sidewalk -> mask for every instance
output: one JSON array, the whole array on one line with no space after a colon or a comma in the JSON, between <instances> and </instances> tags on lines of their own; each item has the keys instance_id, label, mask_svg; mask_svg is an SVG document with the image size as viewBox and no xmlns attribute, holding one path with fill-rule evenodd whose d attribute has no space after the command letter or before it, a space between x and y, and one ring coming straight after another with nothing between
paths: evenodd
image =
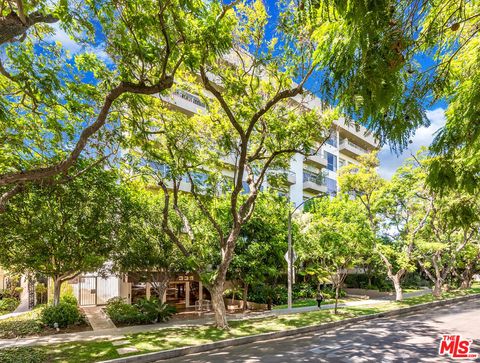
<instances>
[{"instance_id":1,"label":"sidewalk","mask_svg":"<svg viewBox=\"0 0 480 363\"><path fill-rule=\"evenodd\" d=\"M166 323L158 324L133 326L93 331L88 331L35 337L31 337L12 339L0 339L0 348L37 345L46 345L79 341L110 340L124 339L126 334L130 334L155 331L170 328L174 328L200 326L213 323L214 319L212 315L196 319L184 320L173 320ZM228 316L229 321L243 320L289 314L300 313L319 310L316 306L288 309L280 309L248 314L233 314ZM390 297L381 299L371 299L349 302L338 304L338 307L373 305L388 303L395 298ZM405 298L419 296L429 293L430 289L416 292L403 294ZM322 309L332 309L334 304L322 305Z\"/></svg>"}]
</instances>

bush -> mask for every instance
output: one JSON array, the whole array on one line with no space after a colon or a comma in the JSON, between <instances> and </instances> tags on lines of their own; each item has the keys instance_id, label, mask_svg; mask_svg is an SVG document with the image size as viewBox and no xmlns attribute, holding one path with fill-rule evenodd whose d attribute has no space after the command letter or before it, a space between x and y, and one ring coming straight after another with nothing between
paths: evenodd
<instances>
[{"instance_id":1,"label":"bush","mask_svg":"<svg viewBox=\"0 0 480 363\"><path fill-rule=\"evenodd\" d=\"M0 349L0 362L5 363L42 363L47 361L47 357L45 353L41 349L37 347L17 347L15 348L8 348Z\"/></svg>"},{"instance_id":2,"label":"bush","mask_svg":"<svg viewBox=\"0 0 480 363\"><path fill-rule=\"evenodd\" d=\"M129 325L134 324L141 324L168 321L176 311L174 307L163 303L155 298L149 300L145 299L141 299L137 304L131 305L126 303L123 298L117 297L118 298L113 298L108 301L105 310L107 314L114 323L119 324L125 324Z\"/></svg>"},{"instance_id":3,"label":"bush","mask_svg":"<svg viewBox=\"0 0 480 363\"><path fill-rule=\"evenodd\" d=\"M76 297L70 294L66 294L68 295L61 296L60 301L71 305L76 306L78 305L78 301L77 301Z\"/></svg>"},{"instance_id":4,"label":"bush","mask_svg":"<svg viewBox=\"0 0 480 363\"><path fill-rule=\"evenodd\" d=\"M268 304L270 302L274 305L281 305L286 303L288 298L287 295L287 290L285 286L279 285L275 286L263 285L255 285L248 291L248 301L264 304Z\"/></svg>"},{"instance_id":5,"label":"bush","mask_svg":"<svg viewBox=\"0 0 480 363\"><path fill-rule=\"evenodd\" d=\"M154 323L168 321L176 312L176 308L167 304L163 303L155 298L149 299L142 299L136 304L141 313L144 315L146 320Z\"/></svg>"},{"instance_id":6,"label":"bush","mask_svg":"<svg viewBox=\"0 0 480 363\"><path fill-rule=\"evenodd\" d=\"M151 322L151 319L149 322L149 317L145 316L136 305L131 305L126 303L123 298L117 297L111 299L107 301L107 305L105 309L106 313L114 323L125 324L141 324Z\"/></svg>"},{"instance_id":7,"label":"bush","mask_svg":"<svg viewBox=\"0 0 480 363\"><path fill-rule=\"evenodd\" d=\"M300 283L302 284L297 284L293 286L293 300L306 299L308 299L315 298L316 294L316 288L314 288L311 284L307 283Z\"/></svg>"},{"instance_id":8,"label":"bush","mask_svg":"<svg viewBox=\"0 0 480 363\"><path fill-rule=\"evenodd\" d=\"M4 298L0 300L0 313L8 313L12 312L16 309L19 304L19 300L14 298L8 297L9 298Z\"/></svg>"},{"instance_id":9,"label":"bush","mask_svg":"<svg viewBox=\"0 0 480 363\"><path fill-rule=\"evenodd\" d=\"M21 315L2 320L0 320L0 339L8 339L27 336L39 333L43 329L43 324L39 321L38 316L41 312L42 306L31 311Z\"/></svg>"},{"instance_id":10,"label":"bush","mask_svg":"<svg viewBox=\"0 0 480 363\"><path fill-rule=\"evenodd\" d=\"M41 316L41 321L46 325L53 328L55 323L58 323L58 327L65 327L79 323L83 321L83 318L78 309L76 305L62 301L56 306L52 305L48 306L42 311Z\"/></svg>"},{"instance_id":11,"label":"bush","mask_svg":"<svg viewBox=\"0 0 480 363\"><path fill-rule=\"evenodd\" d=\"M329 286L322 289L322 293L324 297L324 299L335 299L335 290L333 287ZM340 289L339 292L339 298L342 298L346 296L346 292L344 290Z\"/></svg>"}]
</instances>

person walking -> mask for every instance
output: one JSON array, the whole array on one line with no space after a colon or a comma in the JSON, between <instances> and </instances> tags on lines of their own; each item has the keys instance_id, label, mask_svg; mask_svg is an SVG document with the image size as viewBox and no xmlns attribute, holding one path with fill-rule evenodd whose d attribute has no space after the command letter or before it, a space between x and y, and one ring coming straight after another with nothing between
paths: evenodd
<instances>
[{"instance_id":1,"label":"person walking","mask_svg":"<svg viewBox=\"0 0 480 363\"><path fill-rule=\"evenodd\" d=\"M318 291L317 296L316 294L316 298L317 304L319 309L321 309L321 304L324 298L323 293L322 295L321 291Z\"/></svg>"}]
</instances>

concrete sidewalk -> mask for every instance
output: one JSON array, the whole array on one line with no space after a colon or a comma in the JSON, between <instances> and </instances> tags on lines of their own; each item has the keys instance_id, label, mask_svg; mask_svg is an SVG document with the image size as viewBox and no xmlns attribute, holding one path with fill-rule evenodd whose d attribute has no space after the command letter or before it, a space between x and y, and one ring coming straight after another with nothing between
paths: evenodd
<instances>
[{"instance_id":1,"label":"concrete sidewalk","mask_svg":"<svg viewBox=\"0 0 480 363\"><path fill-rule=\"evenodd\" d=\"M105 329L94 331L86 331L74 333L59 334L46 336L31 337L11 339L0 339L0 348L39 345L46 345L82 341L109 340L125 339L125 335L146 332L152 332L170 328L176 328L200 326L213 323L215 318L211 315L188 320L173 320L166 323L123 327L110 329ZM288 309L282 309L246 314L233 314L228 316L228 321L236 321L290 314L300 313L319 310L316 306ZM345 307L382 304L394 300L390 297L383 299L369 299L342 303L337 306L341 307ZM431 291L427 289L419 292L403 294L405 298L424 295ZM322 305L322 310L332 309L334 304Z\"/></svg>"}]
</instances>

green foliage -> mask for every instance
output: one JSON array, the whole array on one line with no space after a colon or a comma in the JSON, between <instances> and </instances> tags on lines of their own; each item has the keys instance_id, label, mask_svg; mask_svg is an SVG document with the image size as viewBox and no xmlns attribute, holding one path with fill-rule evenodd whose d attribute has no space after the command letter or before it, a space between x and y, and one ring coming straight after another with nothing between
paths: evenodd
<instances>
[{"instance_id":1,"label":"green foliage","mask_svg":"<svg viewBox=\"0 0 480 363\"><path fill-rule=\"evenodd\" d=\"M295 284L293 287L292 295L294 302L295 300L304 299L308 299L315 298L317 293L317 289L316 286L312 286L312 284L308 283L301 283L299 284Z\"/></svg>"},{"instance_id":2,"label":"green foliage","mask_svg":"<svg viewBox=\"0 0 480 363\"><path fill-rule=\"evenodd\" d=\"M149 300L145 299L141 299L137 304L127 304L124 299L117 297L119 298L113 298L108 301L105 310L107 314L114 323L129 325L138 324L147 324L168 321L176 311L175 307L163 303L155 298Z\"/></svg>"},{"instance_id":3,"label":"green foliage","mask_svg":"<svg viewBox=\"0 0 480 363\"><path fill-rule=\"evenodd\" d=\"M258 285L253 285L248 292L248 296L247 300L253 302L263 304L279 305L286 304L287 300L287 291L285 286L281 285L272 286L268 285L260 284Z\"/></svg>"},{"instance_id":4,"label":"green foliage","mask_svg":"<svg viewBox=\"0 0 480 363\"><path fill-rule=\"evenodd\" d=\"M83 318L78 309L77 305L66 301L61 301L57 306L52 305L48 306L43 309L41 315L41 319L42 323L52 328L55 327L56 322L60 328L64 328L73 325L77 324L83 321Z\"/></svg>"},{"instance_id":5,"label":"green foliage","mask_svg":"<svg viewBox=\"0 0 480 363\"><path fill-rule=\"evenodd\" d=\"M114 323L130 325L131 324L141 324L145 323L150 322L145 315L141 313L137 306L125 303L123 298L117 297L119 298L113 298L108 301L105 310L107 314Z\"/></svg>"},{"instance_id":6,"label":"green foliage","mask_svg":"<svg viewBox=\"0 0 480 363\"><path fill-rule=\"evenodd\" d=\"M39 314L41 314L43 307L36 307L33 311L17 316L1 320L0 321L0 339L9 339L31 335L34 335L39 333L43 330L44 326L39 318Z\"/></svg>"},{"instance_id":7,"label":"green foliage","mask_svg":"<svg viewBox=\"0 0 480 363\"><path fill-rule=\"evenodd\" d=\"M113 232L117 224L116 215L118 207L116 174L97 166L90 166L89 170L65 184L38 187L32 185L22 194L12 199L6 212L0 214L0 227L2 231L0 238L0 265L9 266L10 270L19 272L32 271L63 281L81 272L91 271L101 267L114 244ZM87 162L81 165L89 167Z\"/></svg>"},{"instance_id":8,"label":"green foliage","mask_svg":"<svg viewBox=\"0 0 480 363\"><path fill-rule=\"evenodd\" d=\"M66 294L61 296L60 301L73 306L77 306L78 305L78 301L76 297L74 295L70 294Z\"/></svg>"},{"instance_id":9,"label":"green foliage","mask_svg":"<svg viewBox=\"0 0 480 363\"><path fill-rule=\"evenodd\" d=\"M114 269L120 272L138 272L144 274L147 281L152 281L154 275L160 273L172 274L188 269L185 260L165 233L161 227L163 219L162 209L163 197L159 192L145 189L140 183L134 184L124 183L121 188L121 207L118 211L119 224L117 232L116 246L112 251L110 257L114 263Z\"/></svg>"},{"instance_id":10,"label":"green foliage","mask_svg":"<svg viewBox=\"0 0 480 363\"><path fill-rule=\"evenodd\" d=\"M19 304L19 300L14 298L9 297L5 297L5 298L0 299L0 314L8 313L12 312L16 309Z\"/></svg>"},{"instance_id":11,"label":"green foliage","mask_svg":"<svg viewBox=\"0 0 480 363\"><path fill-rule=\"evenodd\" d=\"M0 350L0 362L5 363L43 363L47 361L48 357L46 353L40 349L36 347L20 347L18 348L4 348Z\"/></svg>"},{"instance_id":12,"label":"green foliage","mask_svg":"<svg viewBox=\"0 0 480 363\"><path fill-rule=\"evenodd\" d=\"M139 310L145 315L147 320L151 322L164 322L169 320L176 312L176 308L167 304L162 302L155 298L151 298L150 300L146 299L142 299L136 303Z\"/></svg>"}]
</instances>

